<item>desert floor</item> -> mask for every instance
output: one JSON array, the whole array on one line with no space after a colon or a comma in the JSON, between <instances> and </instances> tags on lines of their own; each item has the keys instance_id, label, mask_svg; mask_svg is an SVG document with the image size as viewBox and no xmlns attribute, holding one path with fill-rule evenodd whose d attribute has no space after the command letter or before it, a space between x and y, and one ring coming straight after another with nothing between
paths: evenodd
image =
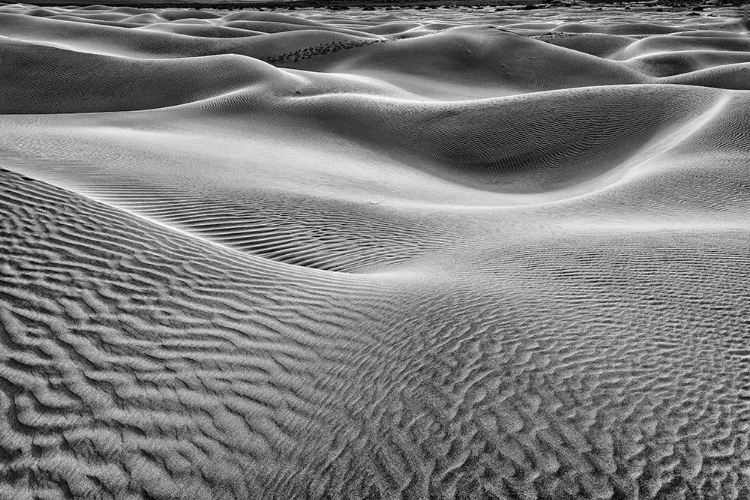
<instances>
[{"instance_id":1,"label":"desert floor","mask_svg":"<svg viewBox=\"0 0 750 500\"><path fill-rule=\"evenodd\" d=\"M748 499L750 494L750 40L738 9L711 6L699 11L635 4L521 10L512 8L399 10L193 11L98 7L42 8L26 5L0 5L0 498L236 499L483 498L516 499Z\"/></svg>"}]
</instances>

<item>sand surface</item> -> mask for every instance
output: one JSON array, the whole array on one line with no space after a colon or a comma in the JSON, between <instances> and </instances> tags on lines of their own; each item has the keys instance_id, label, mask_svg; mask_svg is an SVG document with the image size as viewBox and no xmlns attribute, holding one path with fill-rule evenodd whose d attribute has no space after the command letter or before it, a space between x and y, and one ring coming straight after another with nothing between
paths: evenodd
<instances>
[{"instance_id":1,"label":"sand surface","mask_svg":"<svg viewBox=\"0 0 750 500\"><path fill-rule=\"evenodd\" d=\"M0 499L106 498L127 499L396 499L750 499L750 38L736 9L713 7L697 12L634 3L631 8L582 6L528 11L510 9L211 11L0 6Z\"/></svg>"}]
</instances>

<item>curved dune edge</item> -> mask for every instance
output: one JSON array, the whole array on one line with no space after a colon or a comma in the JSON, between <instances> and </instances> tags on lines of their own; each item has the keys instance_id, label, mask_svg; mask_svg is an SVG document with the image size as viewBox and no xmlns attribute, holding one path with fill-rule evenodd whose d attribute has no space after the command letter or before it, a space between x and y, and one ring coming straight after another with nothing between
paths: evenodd
<instances>
[{"instance_id":1,"label":"curved dune edge","mask_svg":"<svg viewBox=\"0 0 750 500\"><path fill-rule=\"evenodd\" d=\"M46 487L64 485L77 496L104 491L122 497L132 487L160 499L182 490L210 497L219 489L234 497L315 496L319 490L331 495L356 496L368 491L406 495L425 490L452 496L455 488L512 492L523 485L508 474L464 487L460 478L493 470L507 461L514 470L541 474L529 487L561 493L556 477L567 469L568 490L626 492L643 487L655 499L664 491L682 491L667 476L653 481L645 466L686 478L683 488L723 491L709 481L731 464L743 464L744 447L724 448L725 437L744 433L744 391L735 379L743 364L741 339L705 324L707 314L728 328L749 297L722 287L716 276L736 276L748 268L743 233L617 236L589 238L582 261L581 242L574 234L533 242L509 241L500 260L484 247L452 264L472 273L452 278L452 299L429 285L369 283L361 278L331 279L335 273L299 272L207 247L47 186L3 173L4 246L13 250L1 260L3 308L0 317L5 345L4 396L17 420L5 429L3 446L16 450L10 460L21 479L29 474L22 460L33 452L45 458L36 466L58 478ZM698 352L674 336L669 309L694 310L697 284L709 284L717 302L702 302L698 311L679 318L708 343ZM675 447L677 467L649 444L655 439ZM92 453L128 465L122 473L92 462ZM620 257L634 263L626 273L601 272ZM722 265L706 267L696 254L712 248ZM692 432L658 422L676 411ZM523 445L546 462L516 459L514 449ZM624 295L608 281L629 279L636 290ZM55 272L26 286L40 271L51 272L44 256L53 256ZM192 468L177 468L173 461L188 454ZM630 314L628 324L605 321L623 312ZM474 433L451 427L457 422L480 430ZM660 259L673 258L669 274L662 269ZM429 424L446 430L429 439ZM331 484L328 474L340 474L349 479ZM713 244L718 235L726 245L719 251ZM36 344L47 356L28 354ZM59 292L69 272L76 278ZM85 362L85 371L64 369ZM606 327L612 337L591 333ZM471 450L491 442L499 448ZM545 431L526 426L527 418Z\"/></svg>"},{"instance_id":2,"label":"curved dune edge","mask_svg":"<svg viewBox=\"0 0 750 500\"><path fill-rule=\"evenodd\" d=\"M731 8L716 5L697 12L648 5L522 9L428 9L277 12L0 5L0 498L231 499L311 498L742 499L750 496L748 327L750 323L750 105L748 28Z\"/></svg>"}]
</instances>

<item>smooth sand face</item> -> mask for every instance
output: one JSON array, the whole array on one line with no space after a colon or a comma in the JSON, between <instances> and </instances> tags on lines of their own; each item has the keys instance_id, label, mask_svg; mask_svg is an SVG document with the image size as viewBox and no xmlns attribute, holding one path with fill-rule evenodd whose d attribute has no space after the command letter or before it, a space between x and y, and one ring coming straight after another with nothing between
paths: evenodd
<instances>
[{"instance_id":1,"label":"smooth sand face","mask_svg":"<svg viewBox=\"0 0 750 500\"><path fill-rule=\"evenodd\" d=\"M506 11L461 9L279 13L2 6L0 16L0 498L297 498L750 499L750 40L736 11L710 7L698 15L636 3L629 11L614 6Z\"/></svg>"}]
</instances>

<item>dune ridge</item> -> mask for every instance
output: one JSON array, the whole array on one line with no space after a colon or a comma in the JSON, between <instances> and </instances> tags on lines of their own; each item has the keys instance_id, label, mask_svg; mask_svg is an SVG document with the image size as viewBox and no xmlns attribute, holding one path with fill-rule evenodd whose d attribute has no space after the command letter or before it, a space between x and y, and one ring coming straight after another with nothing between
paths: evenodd
<instances>
[{"instance_id":1,"label":"dune ridge","mask_svg":"<svg viewBox=\"0 0 750 500\"><path fill-rule=\"evenodd\" d=\"M64 498L171 499L257 498L616 499L742 499L750 496L750 93L750 44L746 28L730 7L712 6L699 13L641 5L514 10L452 8L388 11L301 9L291 12L14 6L0 7L0 499Z\"/></svg>"}]
</instances>

